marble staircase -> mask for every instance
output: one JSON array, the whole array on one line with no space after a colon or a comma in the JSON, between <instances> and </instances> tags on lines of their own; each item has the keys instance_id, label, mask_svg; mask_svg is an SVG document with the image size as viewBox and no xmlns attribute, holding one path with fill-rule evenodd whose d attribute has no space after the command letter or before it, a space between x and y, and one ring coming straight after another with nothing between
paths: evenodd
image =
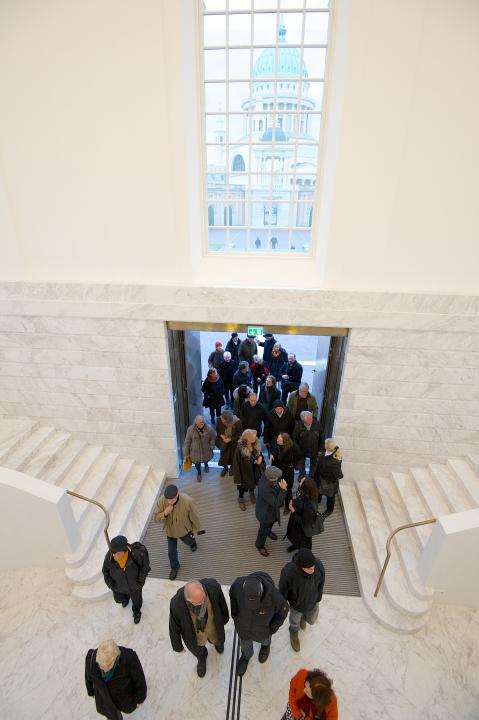
<instances>
[{"instance_id":1,"label":"marble staircase","mask_svg":"<svg viewBox=\"0 0 479 720\"><path fill-rule=\"evenodd\" d=\"M392 555L377 599L373 595L386 554L386 541L390 532L401 525L471 509L479 506L479 462L475 457L449 458L445 464L431 463L426 467L414 467L407 473L391 472L388 476L376 477L369 481L359 481L341 487L341 495L350 536L362 595L365 603L371 613L384 626L399 633L414 633L426 624L435 595L434 590L424 585L419 576L416 566L434 525L427 525L401 531L392 542Z\"/></svg>"},{"instance_id":2,"label":"marble staircase","mask_svg":"<svg viewBox=\"0 0 479 720\"><path fill-rule=\"evenodd\" d=\"M133 541L140 538L149 520L150 514L165 477L163 473L114 453L105 451L101 446L92 445L76 439L66 432L43 426L34 421L18 419L0 419L0 466L20 471L42 480L97 500L107 508L110 514L109 537L123 534ZM73 595L84 600L97 600L110 592L103 581L101 570L106 547L103 531L105 519L102 511L97 507L80 499L71 497L72 510L80 531L80 543L74 552L65 556L66 574L71 582Z\"/></svg>"}]
</instances>

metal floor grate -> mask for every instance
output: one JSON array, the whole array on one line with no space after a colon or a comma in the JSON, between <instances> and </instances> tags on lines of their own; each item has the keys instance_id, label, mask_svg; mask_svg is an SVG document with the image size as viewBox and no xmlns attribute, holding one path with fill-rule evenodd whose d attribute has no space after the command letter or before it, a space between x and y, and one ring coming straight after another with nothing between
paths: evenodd
<instances>
[{"instance_id":1,"label":"metal floor grate","mask_svg":"<svg viewBox=\"0 0 479 720\"><path fill-rule=\"evenodd\" d=\"M237 490L230 475L220 479L220 469L211 464L209 474L203 473L203 482L197 483L195 469L174 481L178 488L192 497L206 533L198 537L198 552L192 553L183 543L179 542L179 555L181 566L178 576L179 581L205 577L214 577L222 584L231 584L236 577L260 570L268 572L277 584L282 567L292 557L285 551L289 541L282 540L287 524L287 516L283 517L281 528L275 525L273 529L279 537L277 541L268 540L267 547L271 555L264 559L254 546L258 526L253 507L246 499L247 508L245 512L240 510L237 501ZM325 593L339 595L356 596L360 595L349 539L345 525L341 503L338 497L333 514L325 520L325 533L313 539L313 553L323 561L326 571ZM154 523L152 518L142 539L150 553L151 577L167 578L170 571L168 560L166 539L161 525Z\"/></svg>"}]
</instances>

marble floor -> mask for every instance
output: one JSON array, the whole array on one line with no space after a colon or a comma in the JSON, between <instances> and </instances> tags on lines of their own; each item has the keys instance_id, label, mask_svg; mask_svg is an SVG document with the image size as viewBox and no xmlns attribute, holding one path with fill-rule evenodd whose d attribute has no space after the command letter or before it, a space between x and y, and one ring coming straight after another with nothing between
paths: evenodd
<instances>
[{"instance_id":1,"label":"marble floor","mask_svg":"<svg viewBox=\"0 0 479 720\"><path fill-rule=\"evenodd\" d=\"M139 626L133 624L130 609L125 610L108 599L94 604L82 603L71 596L63 571L35 569L3 572L0 605L0 720L84 720L97 717L93 700L87 696L83 679L85 651L107 637L137 650L147 676L148 698L132 717L138 720L224 720L229 678L233 627L230 621L224 656L210 652L206 678L198 679L194 659L190 654L174 654L170 647L168 633L168 601L182 583L148 579L145 587L143 617ZM340 720L477 720L479 716L479 612L465 608L435 607L428 627L412 637L389 632L372 620L360 598L327 596L322 601L318 623L301 634L302 650L298 655L289 646L287 622L274 638L269 662L260 666L255 655L244 678L240 720L279 720L284 712L290 677L301 667L321 667L332 677L339 701Z\"/></svg>"}]
</instances>

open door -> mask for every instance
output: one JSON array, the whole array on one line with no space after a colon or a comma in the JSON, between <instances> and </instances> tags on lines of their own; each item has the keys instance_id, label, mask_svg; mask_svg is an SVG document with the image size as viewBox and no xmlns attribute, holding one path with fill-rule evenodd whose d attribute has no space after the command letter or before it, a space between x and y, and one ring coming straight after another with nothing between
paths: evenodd
<instances>
[{"instance_id":1,"label":"open door","mask_svg":"<svg viewBox=\"0 0 479 720\"><path fill-rule=\"evenodd\" d=\"M347 342L347 337L342 337L332 336L329 351L328 361L320 421L326 437L332 437L334 433L334 425L344 362Z\"/></svg>"},{"instance_id":2,"label":"open door","mask_svg":"<svg viewBox=\"0 0 479 720\"><path fill-rule=\"evenodd\" d=\"M177 459L179 472L181 471L183 462L183 446L187 429L189 425L189 414L187 384L186 372L184 330L168 330L168 339L173 401L175 413L175 419L177 443Z\"/></svg>"}]
</instances>

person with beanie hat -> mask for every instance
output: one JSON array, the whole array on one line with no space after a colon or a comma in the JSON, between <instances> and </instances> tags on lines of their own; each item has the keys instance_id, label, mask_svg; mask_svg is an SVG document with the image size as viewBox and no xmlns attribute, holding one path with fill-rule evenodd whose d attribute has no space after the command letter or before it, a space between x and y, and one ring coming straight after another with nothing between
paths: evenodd
<instances>
[{"instance_id":1,"label":"person with beanie hat","mask_svg":"<svg viewBox=\"0 0 479 720\"><path fill-rule=\"evenodd\" d=\"M294 420L290 411L285 406L281 400L276 400L273 404L273 408L267 415L264 432L264 440L270 452L272 443L276 441L278 434L283 433L287 433L291 435L294 427Z\"/></svg>"},{"instance_id":2,"label":"person with beanie hat","mask_svg":"<svg viewBox=\"0 0 479 720\"><path fill-rule=\"evenodd\" d=\"M319 611L319 603L322 598L325 579L325 571L323 563L307 548L301 548L283 568L280 575L279 590L290 606L290 612L289 629L291 646L296 652L300 652L299 629L306 629L306 623L311 625L315 624Z\"/></svg>"},{"instance_id":3,"label":"person with beanie hat","mask_svg":"<svg viewBox=\"0 0 479 720\"><path fill-rule=\"evenodd\" d=\"M110 542L110 548L104 559L102 570L105 583L112 591L115 602L127 607L131 598L134 623L138 624L141 618L142 596L142 589L150 569L148 552L145 546L138 542L128 543L126 536L116 536Z\"/></svg>"},{"instance_id":4,"label":"person with beanie hat","mask_svg":"<svg viewBox=\"0 0 479 720\"><path fill-rule=\"evenodd\" d=\"M208 368L214 368L218 370L223 361L224 352L221 341L215 341L215 351L211 352L208 358Z\"/></svg>"},{"instance_id":5,"label":"person with beanie hat","mask_svg":"<svg viewBox=\"0 0 479 720\"><path fill-rule=\"evenodd\" d=\"M265 546L266 539L269 537L273 540L277 540L277 535L271 531L275 521L280 525L280 508L283 504L286 495L287 485L286 481L282 477L282 472L278 467L270 466L265 471L260 478L258 485L258 494L255 511L256 517L260 523L255 544L260 554L265 557L269 556L269 553Z\"/></svg>"},{"instance_id":6,"label":"person with beanie hat","mask_svg":"<svg viewBox=\"0 0 479 720\"><path fill-rule=\"evenodd\" d=\"M197 551L197 536L200 525L199 517L194 507L192 499L186 493L180 493L176 485L172 484L166 486L163 495L159 498L154 516L154 521L163 524L168 544L168 554L171 570L169 576L170 581L176 579L180 566L177 549L178 539L190 547L191 552Z\"/></svg>"}]
</instances>

